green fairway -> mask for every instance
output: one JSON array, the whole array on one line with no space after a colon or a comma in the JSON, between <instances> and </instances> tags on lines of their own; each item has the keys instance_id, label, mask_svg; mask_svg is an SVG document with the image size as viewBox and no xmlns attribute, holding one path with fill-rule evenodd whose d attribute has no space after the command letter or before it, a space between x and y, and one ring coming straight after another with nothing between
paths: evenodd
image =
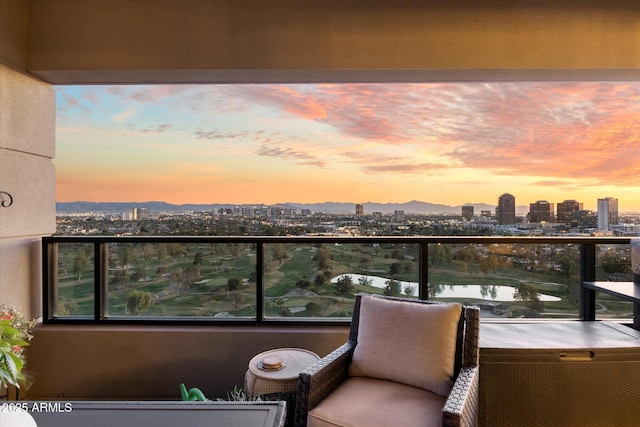
<instances>
[{"instance_id":1,"label":"green fairway","mask_svg":"<svg viewBox=\"0 0 640 427\"><path fill-rule=\"evenodd\" d=\"M251 244L184 244L172 243L118 244L112 243L105 258L109 264L106 288L109 316L161 316L202 317L254 317L256 312L256 279L263 273L265 314L270 317L321 317L350 316L354 295L359 292L404 295L407 282L418 283L420 275L417 260L419 256L418 245L376 244L340 244L270 243L264 245L264 272L258 272L256 248ZM569 259L575 263L576 251L565 246L550 249L541 245L473 245L450 244L429 247L428 281L432 289L446 289L453 292L453 296L435 297L440 300L479 304L492 303L497 287L508 286L519 292L516 300L500 301L502 316L577 317L579 289L578 277L564 260ZM61 315L92 315L94 308L94 273L86 266L93 266L92 246L73 244L60 244L57 284L58 306ZM355 279L347 288L341 289L335 281L346 274L353 274L401 282L399 287L370 286ZM632 310L629 304L607 297L599 297L600 313L604 318L625 315ZM473 297L455 297L455 291L471 285L481 285L481 294ZM148 306L140 306L130 298L134 290L148 294ZM538 301L536 295L558 297L559 301Z\"/></svg>"}]
</instances>

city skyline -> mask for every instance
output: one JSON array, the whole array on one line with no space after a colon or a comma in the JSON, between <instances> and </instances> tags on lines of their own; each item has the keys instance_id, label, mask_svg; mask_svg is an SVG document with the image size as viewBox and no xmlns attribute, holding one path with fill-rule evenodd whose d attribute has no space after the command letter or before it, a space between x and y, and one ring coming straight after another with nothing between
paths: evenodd
<instances>
[{"instance_id":1,"label":"city skyline","mask_svg":"<svg viewBox=\"0 0 640 427\"><path fill-rule=\"evenodd\" d=\"M496 203L502 193L512 193L520 205L545 200L556 203L573 198L583 203L585 209L597 210L597 200L609 196L620 200L620 212L640 212L640 119L640 83L612 82L532 83L504 83L231 85L57 86L56 168L58 201L145 201L160 200L175 204L202 203L243 203L402 202L421 200L454 206L469 203Z\"/></svg>"}]
</instances>

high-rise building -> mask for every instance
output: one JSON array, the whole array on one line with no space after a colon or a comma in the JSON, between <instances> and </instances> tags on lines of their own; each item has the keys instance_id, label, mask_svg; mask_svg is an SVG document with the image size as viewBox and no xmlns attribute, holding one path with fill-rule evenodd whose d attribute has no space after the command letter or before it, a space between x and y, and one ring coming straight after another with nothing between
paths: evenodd
<instances>
[{"instance_id":1,"label":"high-rise building","mask_svg":"<svg viewBox=\"0 0 640 427\"><path fill-rule=\"evenodd\" d=\"M554 222L555 218L554 211L554 204L549 202L545 200L540 200L530 204L529 218L529 222L533 223L550 222Z\"/></svg>"},{"instance_id":2,"label":"high-rise building","mask_svg":"<svg viewBox=\"0 0 640 427\"><path fill-rule=\"evenodd\" d=\"M583 204L578 202L575 200L566 200L557 204L557 222L569 224L574 220L574 214L579 211L583 210Z\"/></svg>"},{"instance_id":3,"label":"high-rise building","mask_svg":"<svg viewBox=\"0 0 640 427\"><path fill-rule=\"evenodd\" d=\"M138 219L148 219L149 217L149 212L147 208L139 208L138 211Z\"/></svg>"},{"instance_id":4,"label":"high-rise building","mask_svg":"<svg viewBox=\"0 0 640 427\"><path fill-rule=\"evenodd\" d=\"M362 204L356 204L355 209L355 215L358 216L363 216L364 214L364 205Z\"/></svg>"},{"instance_id":5,"label":"high-rise building","mask_svg":"<svg viewBox=\"0 0 640 427\"><path fill-rule=\"evenodd\" d=\"M614 225L618 223L618 199L610 197L607 197L602 199L598 199L597 207L598 223L598 228L601 230L609 230L611 225Z\"/></svg>"},{"instance_id":6,"label":"high-rise building","mask_svg":"<svg viewBox=\"0 0 640 427\"><path fill-rule=\"evenodd\" d=\"M274 206L270 208L270 216L274 217L277 216L283 216L284 214L284 208L279 206Z\"/></svg>"},{"instance_id":7,"label":"high-rise building","mask_svg":"<svg viewBox=\"0 0 640 427\"><path fill-rule=\"evenodd\" d=\"M515 198L512 194L505 193L499 197L498 204L496 211L496 215L499 226L500 225L516 224L515 207Z\"/></svg>"},{"instance_id":8,"label":"high-rise building","mask_svg":"<svg viewBox=\"0 0 640 427\"><path fill-rule=\"evenodd\" d=\"M470 205L464 205L466 206L462 206L462 219L469 221L474 215L474 207Z\"/></svg>"},{"instance_id":9,"label":"high-rise building","mask_svg":"<svg viewBox=\"0 0 640 427\"><path fill-rule=\"evenodd\" d=\"M405 219L405 214L404 210L395 210L394 213L394 221L404 221Z\"/></svg>"},{"instance_id":10,"label":"high-rise building","mask_svg":"<svg viewBox=\"0 0 640 427\"><path fill-rule=\"evenodd\" d=\"M136 207L138 208L133 208L126 212L122 214L122 219L125 220L133 220L148 219L149 217L149 213L147 208L142 208Z\"/></svg>"},{"instance_id":11,"label":"high-rise building","mask_svg":"<svg viewBox=\"0 0 640 427\"><path fill-rule=\"evenodd\" d=\"M598 222L597 213L589 210L580 210L574 213L572 222L575 221L577 226L583 228L597 228Z\"/></svg>"}]
</instances>

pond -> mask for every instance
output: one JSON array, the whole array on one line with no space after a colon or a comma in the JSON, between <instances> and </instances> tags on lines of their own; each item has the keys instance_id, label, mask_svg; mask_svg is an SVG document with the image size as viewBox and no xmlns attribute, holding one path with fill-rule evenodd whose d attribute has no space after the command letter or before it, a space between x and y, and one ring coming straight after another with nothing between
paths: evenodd
<instances>
[{"instance_id":1,"label":"pond","mask_svg":"<svg viewBox=\"0 0 640 427\"><path fill-rule=\"evenodd\" d=\"M453 298L462 299L467 298L491 301L509 302L514 300L513 294L516 290L513 286L499 285L441 285L435 297L440 298ZM351 276L353 284L359 284L361 278L367 279L369 285L376 288L383 289L387 286L386 284L387 278L369 275L368 276L357 274L345 274L334 277L330 282L335 283L341 276ZM402 294L408 286L412 289L411 295L417 296L417 282L412 282L400 281ZM553 296L539 293L538 296L541 301L560 301L560 298Z\"/></svg>"}]
</instances>

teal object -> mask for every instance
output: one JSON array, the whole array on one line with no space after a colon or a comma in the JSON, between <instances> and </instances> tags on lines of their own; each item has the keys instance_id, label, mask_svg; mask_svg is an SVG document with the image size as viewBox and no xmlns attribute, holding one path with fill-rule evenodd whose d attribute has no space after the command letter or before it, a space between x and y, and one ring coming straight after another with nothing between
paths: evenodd
<instances>
[{"instance_id":1,"label":"teal object","mask_svg":"<svg viewBox=\"0 0 640 427\"><path fill-rule=\"evenodd\" d=\"M185 384L180 384L180 389L182 401L210 401L204 395L200 389L196 388L192 388L187 391Z\"/></svg>"}]
</instances>

